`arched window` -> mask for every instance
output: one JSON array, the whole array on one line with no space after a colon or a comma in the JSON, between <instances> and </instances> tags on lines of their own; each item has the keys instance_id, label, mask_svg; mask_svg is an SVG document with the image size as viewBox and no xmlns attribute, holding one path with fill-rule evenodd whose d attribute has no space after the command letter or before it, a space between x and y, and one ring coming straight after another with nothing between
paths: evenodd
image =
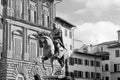
<instances>
[{"instance_id":1,"label":"arched window","mask_svg":"<svg viewBox=\"0 0 120 80\"><path fill-rule=\"evenodd\" d=\"M105 64L105 71L109 71L109 65L107 64Z\"/></svg>"},{"instance_id":2,"label":"arched window","mask_svg":"<svg viewBox=\"0 0 120 80\"><path fill-rule=\"evenodd\" d=\"M18 74L16 78L16 80L25 80L23 75L22 74Z\"/></svg>"}]
</instances>

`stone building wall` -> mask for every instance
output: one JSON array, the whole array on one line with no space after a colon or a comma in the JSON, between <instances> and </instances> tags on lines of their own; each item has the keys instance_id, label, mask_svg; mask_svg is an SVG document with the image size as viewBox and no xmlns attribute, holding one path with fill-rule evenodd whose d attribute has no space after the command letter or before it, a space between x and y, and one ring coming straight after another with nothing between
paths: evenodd
<instances>
[{"instance_id":1,"label":"stone building wall","mask_svg":"<svg viewBox=\"0 0 120 80\"><path fill-rule=\"evenodd\" d=\"M0 60L0 80L35 80L33 79L38 78L40 79L44 76L53 76L57 70L61 70L60 66L58 64L54 64L54 69L52 74L52 71L51 66L49 60L45 62L45 66L47 70L44 70L42 66L41 59L41 58L43 55L42 49L40 49L38 42L38 40L33 35L38 33L36 32L41 32L50 33L52 26L54 22L54 18L53 7L54 7L53 2L55 0L45 0L45 2L43 2L40 0L7 0L7 2L7 3L5 2L3 10L4 19L3 26L3 49ZM6 0L2 0L5 1L6 1ZM37 80L39 79L35 79ZM23 5L25 6L22 6Z\"/></svg>"},{"instance_id":2,"label":"stone building wall","mask_svg":"<svg viewBox=\"0 0 120 80\"><path fill-rule=\"evenodd\" d=\"M31 62L27 61L23 61L17 60L7 59L7 66L4 62L5 59L2 60L3 63L1 63L0 68L1 72L0 70L1 73L0 78L0 80L18 80L16 79L19 74L20 74L25 77L24 78L24 79L21 80L34 80L34 79L36 75L40 77L38 78L42 79L43 76L52 76L51 65L47 64L45 64L47 70L44 70L41 63L39 64L38 64ZM56 65L55 67L54 65L54 70L60 68L60 67Z\"/></svg>"}]
</instances>

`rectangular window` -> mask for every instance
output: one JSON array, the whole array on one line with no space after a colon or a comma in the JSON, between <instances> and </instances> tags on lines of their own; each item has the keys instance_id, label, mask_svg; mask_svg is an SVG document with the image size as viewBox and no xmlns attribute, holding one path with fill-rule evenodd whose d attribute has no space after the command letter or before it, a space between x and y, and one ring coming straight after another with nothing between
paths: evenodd
<instances>
[{"instance_id":1,"label":"rectangular window","mask_svg":"<svg viewBox=\"0 0 120 80\"><path fill-rule=\"evenodd\" d=\"M30 1L30 3L29 7L30 5L29 10L29 21L33 23L37 23L37 10L36 3L32 1Z\"/></svg>"},{"instance_id":2,"label":"rectangular window","mask_svg":"<svg viewBox=\"0 0 120 80\"><path fill-rule=\"evenodd\" d=\"M109 65L107 64L105 64L105 71L109 71Z\"/></svg>"},{"instance_id":3,"label":"rectangular window","mask_svg":"<svg viewBox=\"0 0 120 80\"><path fill-rule=\"evenodd\" d=\"M78 71L75 70L74 73L74 75L77 79L78 77Z\"/></svg>"},{"instance_id":4,"label":"rectangular window","mask_svg":"<svg viewBox=\"0 0 120 80\"><path fill-rule=\"evenodd\" d=\"M91 72L91 78L94 79L96 78L96 76L95 72Z\"/></svg>"},{"instance_id":5,"label":"rectangular window","mask_svg":"<svg viewBox=\"0 0 120 80\"><path fill-rule=\"evenodd\" d=\"M77 78L83 78L83 73L84 72L75 70L74 73L74 77ZM89 73L87 75L89 78Z\"/></svg>"},{"instance_id":6,"label":"rectangular window","mask_svg":"<svg viewBox=\"0 0 120 80\"><path fill-rule=\"evenodd\" d=\"M72 32L70 30L69 35L69 37L72 38Z\"/></svg>"},{"instance_id":7,"label":"rectangular window","mask_svg":"<svg viewBox=\"0 0 120 80\"><path fill-rule=\"evenodd\" d=\"M101 74L100 73L96 73L96 77L97 79L101 79Z\"/></svg>"},{"instance_id":8,"label":"rectangular window","mask_svg":"<svg viewBox=\"0 0 120 80\"><path fill-rule=\"evenodd\" d=\"M90 78L90 73L89 72L85 72L85 78Z\"/></svg>"},{"instance_id":9,"label":"rectangular window","mask_svg":"<svg viewBox=\"0 0 120 80\"><path fill-rule=\"evenodd\" d=\"M29 49L30 53L30 58L29 56L30 60L35 60L33 59L37 58L38 53L37 55L37 48L38 50L37 45L37 41L32 39L30 41L30 51Z\"/></svg>"},{"instance_id":10,"label":"rectangular window","mask_svg":"<svg viewBox=\"0 0 120 80\"><path fill-rule=\"evenodd\" d=\"M28 20L30 23L31 19L30 8L29 10L28 8Z\"/></svg>"},{"instance_id":11,"label":"rectangular window","mask_svg":"<svg viewBox=\"0 0 120 80\"><path fill-rule=\"evenodd\" d=\"M45 19L44 17L45 21L45 27L48 27L48 18L47 20L48 16L46 15L44 15Z\"/></svg>"},{"instance_id":12,"label":"rectangular window","mask_svg":"<svg viewBox=\"0 0 120 80\"><path fill-rule=\"evenodd\" d=\"M119 50L115 50L115 55L116 57L120 57L120 55Z\"/></svg>"},{"instance_id":13,"label":"rectangular window","mask_svg":"<svg viewBox=\"0 0 120 80\"><path fill-rule=\"evenodd\" d=\"M45 21L44 14L42 14L42 26L45 26Z\"/></svg>"},{"instance_id":14,"label":"rectangular window","mask_svg":"<svg viewBox=\"0 0 120 80\"><path fill-rule=\"evenodd\" d=\"M22 17L23 11L23 0L16 0L15 9L15 17L19 19L23 18Z\"/></svg>"},{"instance_id":15,"label":"rectangular window","mask_svg":"<svg viewBox=\"0 0 120 80\"><path fill-rule=\"evenodd\" d=\"M23 0L20 0L20 19L24 18L23 17Z\"/></svg>"},{"instance_id":16,"label":"rectangular window","mask_svg":"<svg viewBox=\"0 0 120 80\"><path fill-rule=\"evenodd\" d=\"M83 64L83 60L82 59L78 59L78 64L82 64L81 65Z\"/></svg>"},{"instance_id":17,"label":"rectangular window","mask_svg":"<svg viewBox=\"0 0 120 80\"><path fill-rule=\"evenodd\" d=\"M101 47L101 52L103 52L103 47Z\"/></svg>"},{"instance_id":18,"label":"rectangular window","mask_svg":"<svg viewBox=\"0 0 120 80\"><path fill-rule=\"evenodd\" d=\"M120 72L120 64L114 64L114 71L116 72Z\"/></svg>"},{"instance_id":19,"label":"rectangular window","mask_svg":"<svg viewBox=\"0 0 120 80\"><path fill-rule=\"evenodd\" d=\"M16 59L22 59L22 38L18 37L15 37L14 40L14 53L13 57Z\"/></svg>"},{"instance_id":20,"label":"rectangular window","mask_svg":"<svg viewBox=\"0 0 120 80\"><path fill-rule=\"evenodd\" d=\"M94 79L94 72L91 72L91 78Z\"/></svg>"},{"instance_id":21,"label":"rectangular window","mask_svg":"<svg viewBox=\"0 0 120 80\"><path fill-rule=\"evenodd\" d=\"M100 67L100 62L98 60L96 63L97 68L98 67Z\"/></svg>"},{"instance_id":22,"label":"rectangular window","mask_svg":"<svg viewBox=\"0 0 120 80\"><path fill-rule=\"evenodd\" d=\"M35 15L33 10L30 9L30 22L34 23L34 15Z\"/></svg>"},{"instance_id":23,"label":"rectangular window","mask_svg":"<svg viewBox=\"0 0 120 80\"><path fill-rule=\"evenodd\" d=\"M74 58L75 62L76 65L78 62L77 63L78 59L76 58Z\"/></svg>"},{"instance_id":24,"label":"rectangular window","mask_svg":"<svg viewBox=\"0 0 120 80\"><path fill-rule=\"evenodd\" d=\"M114 64L114 72L117 72L117 64Z\"/></svg>"},{"instance_id":25,"label":"rectangular window","mask_svg":"<svg viewBox=\"0 0 120 80\"><path fill-rule=\"evenodd\" d=\"M74 72L70 72L69 75L72 77L74 77Z\"/></svg>"},{"instance_id":26,"label":"rectangular window","mask_svg":"<svg viewBox=\"0 0 120 80\"><path fill-rule=\"evenodd\" d=\"M37 11L34 11L34 23L37 23Z\"/></svg>"},{"instance_id":27,"label":"rectangular window","mask_svg":"<svg viewBox=\"0 0 120 80\"><path fill-rule=\"evenodd\" d=\"M74 58L70 57L69 60L69 65L74 65Z\"/></svg>"},{"instance_id":28,"label":"rectangular window","mask_svg":"<svg viewBox=\"0 0 120 80\"><path fill-rule=\"evenodd\" d=\"M50 27L50 20L48 19L50 19L48 15L47 18L48 27Z\"/></svg>"},{"instance_id":29,"label":"rectangular window","mask_svg":"<svg viewBox=\"0 0 120 80\"><path fill-rule=\"evenodd\" d=\"M105 77L105 80L109 80L109 77Z\"/></svg>"},{"instance_id":30,"label":"rectangular window","mask_svg":"<svg viewBox=\"0 0 120 80\"><path fill-rule=\"evenodd\" d=\"M89 66L89 60L85 60L85 65L88 66Z\"/></svg>"},{"instance_id":31,"label":"rectangular window","mask_svg":"<svg viewBox=\"0 0 120 80\"><path fill-rule=\"evenodd\" d=\"M8 6L7 11L7 15L12 16L16 17L15 16L15 14L14 16L15 12L15 8L16 4L15 6L16 2L15 4L16 1L14 0L8 0L8 5L7 3Z\"/></svg>"},{"instance_id":32,"label":"rectangular window","mask_svg":"<svg viewBox=\"0 0 120 80\"><path fill-rule=\"evenodd\" d=\"M65 36L67 36L67 30L65 28Z\"/></svg>"},{"instance_id":33,"label":"rectangular window","mask_svg":"<svg viewBox=\"0 0 120 80\"><path fill-rule=\"evenodd\" d=\"M82 71L78 71L78 76L79 78L83 78L83 72Z\"/></svg>"},{"instance_id":34,"label":"rectangular window","mask_svg":"<svg viewBox=\"0 0 120 80\"><path fill-rule=\"evenodd\" d=\"M44 14L44 17L42 17L42 20L44 20L44 25L42 26L49 28L50 20L49 21L50 17L49 19L50 15L50 10L49 6L46 5L48 4L44 5L46 4L42 5L42 14Z\"/></svg>"},{"instance_id":35,"label":"rectangular window","mask_svg":"<svg viewBox=\"0 0 120 80\"><path fill-rule=\"evenodd\" d=\"M70 45L70 50L72 50L72 45Z\"/></svg>"},{"instance_id":36,"label":"rectangular window","mask_svg":"<svg viewBox=\"0 0 120 80\"><path fill-rule=\"evenodd\" d=\"M94 66L94 61L91 61L91 66Z\"/></svg>"}]
</instances>

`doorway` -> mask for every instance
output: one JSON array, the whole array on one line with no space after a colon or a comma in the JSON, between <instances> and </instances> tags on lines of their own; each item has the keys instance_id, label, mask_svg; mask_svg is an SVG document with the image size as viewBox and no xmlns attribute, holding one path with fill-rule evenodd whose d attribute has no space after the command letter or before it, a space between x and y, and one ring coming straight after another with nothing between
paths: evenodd
<instances>
[{"instance_id":1,"label":"doorway","mask_svg":"<svg viewBox=\"0 0 120 80\"><path fill-rule=\"evenodd\" d=\"M41 80L39 75L34 75L34 80Z\"/></svg>"}]
</instances>

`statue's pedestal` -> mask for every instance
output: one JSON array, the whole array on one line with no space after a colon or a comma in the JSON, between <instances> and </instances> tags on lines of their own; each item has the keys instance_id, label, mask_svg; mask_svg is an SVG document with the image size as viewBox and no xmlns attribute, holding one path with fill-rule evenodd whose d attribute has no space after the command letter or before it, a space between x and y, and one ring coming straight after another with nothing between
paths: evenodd
<instances>
[{"instance_id":1,"label":"statue's pedestal","mask_svg":"<svg viewBox=\"0 0 120 80\"><path fill-rule=\"evenodd\" d=\"M42 76L43 80L59 80L58 77L59 76L43 76L43 78Z\"/></svg>"},{"instance_id":2,"label":"statue's pedestal","mask_svg":"<svg viewBox=\"0 0 120 80\"><path fill-rule=\"evenodd\" d=\"M41 77L44 79L42 80L74 80L70 77L62 75L59 75L61 76L45 76Z\"/></svg>"}]
</instances>

